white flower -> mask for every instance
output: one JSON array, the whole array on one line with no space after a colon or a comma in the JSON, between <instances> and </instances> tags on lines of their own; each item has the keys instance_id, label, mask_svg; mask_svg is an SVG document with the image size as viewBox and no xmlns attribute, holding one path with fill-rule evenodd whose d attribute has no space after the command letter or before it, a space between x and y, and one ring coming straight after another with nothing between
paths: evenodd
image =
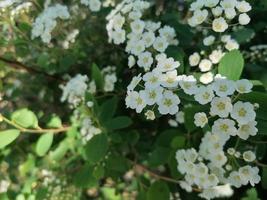
<instances>
[{"instance_id":1,"label":"white flower","mask_svg":"<svg viewBox=\"0 0 267 200\"><path fill-rule=\"evenodd\" d=\"M232 19L236 16L236 12L234 8L229 8L224 10L225 12L225 17L228 19Z\"/></svg>"},{"instance_id":2,"label":"white flower","mask_svg":"<svg viewBox=\"0 0 267 200\"><path fill-rule=\"evenodd\" d=\"M215 96L213 91L211 87L207 86L208 87L200 86L197 92L194 97L196 101L203 105L208 103L211 102L214 97Z\"/></svg>"},{"instance_id":3,"label":"white flower","mask_svg":"<svg viewBox=\"0 0 267 200\"><path fill-rule=\"evenodd\" d=\"M223 32L228 28L228 24L227 23L223 17L218 17L220 18L215 18L212 23L212 29L216 32Z\"/></svg>"},{"instance_id":4,"label":"white flower","mask_svg":"<svg viewBox=\"0 0 267 200\"><path fill-rule=\"evenodd\" d=\"M189 76L183 75L181 76L180 77L179 84L181 88L182 88L185 93L191 95L196 93L198 88L197 85L197 81L194 76L190 75Z\"/></svg>"},{"instance_id":5,"label":"white flower","mask_svg":"<svg viewBox=\"0 0 267 200\"><path fill-rule=\"evenodd\" d=\"M128 67L131 68L136 64L136 62L134 56L130 55L128 58Z\"/></svg>"},{"instance_id":6,"label":"white flower","mask_svg":"<svg viewBox=\"0 0 267 200\"><path fill-rule=\"evenodd\" d=\"M214 8L212 8L212 14L216 17L220 16L221 15L223 11L222 7L218 6Z\"/></svg>"},{"instance_id":7,"label":"white flower","mask_svg":"<svg viewBox=\"0 0 267 200\"><path fill-rule=\"evenodd\" d=\"M140 91L139 93L135 91L129 91L127 92L126 101L126 106L131 108L132 109L136 109L137 114L138 113L142 112L143 109L146 105L145 100L145 96L144 91Z\"/></svg>"},{"instance_id":8,"label":"white flower","mask_svg":"<svg viewBox=\"0 0 267 200\"><path fill-rule=\"evenodd\" d=\"M227 117L232 110L233 108L231 101L232 100L228 97L214 97L211 103L210 112L210 113L212 116L217 115L220 117L224 118Z\"/></svg>"},{"instance_id":9,"label":"white flower","mask_svg":"<svg viewBox=\"0 0 267 200\"><path fill-rule=\"evenodd\" d=\"M112 20L113 28L117 30L120 29L121 29L125 22L125 17L123 17L120 13L116 15L112 18L111 22Z\"/></svg>"},{"instance_id":10,"label":"white flower","mask_svg":"<svg viewBox=\"0 0 267 200\"><path fill-rule=\"evenodd\" d=\"M89 6L90 10L95 12L99 11L101 7L101 3L100 0L90 0L89 2Z\"/></svg>"},{"instance_id":11,"label":"white flower","mask_svg":"<svg viewBox=\"0 0 267 200\"><path fill-rule=\"evenodd\" d=\"M235 136L237 132L237 129L235 127L235 122L233 120L227 119L219 119L215 121L212 127L212 131L216 136L216 134L220 136L220 138L221 138L226 141L227 140L231 137L229 136Z\"/></svg>"},{"instance_id":12,"label":"white flower","mask_svg":"<svg viewBox=\"0 0 267 200\"><path fill-rule=\"evenodd\" d=\"M237 134L241 139L246 140L250 137L248 136L255 136L257 134L258 130L256 127L257 123L256 121L252 121L242 125L239 124L239 128L238 129Z\"/></svg>"},{"instance_id":13,"label":"white flower","mask_svg":"<svg viewBox=\"0 0 267 200\"><path fill-rule=\"evenodd\" d=\"M158 61L157 67L156 65L158 71L165 72L173 70L179 67L180 66L180 62L178 61L174 61L174 59L172 57L168 58L164 56L161 56L160 59L157 59Z\"/></svg>"},{"instance_id":14,"label":"white flower","mask_svg":"<svg viewBox=\"0 0 267 200\"><path fill-rule=\"evenodd\" d=\"M206 37L203 39L203 43L205 46L209 46L213 44L215 40L215 37L211 35L211 36Z\"/></svg>"},{"instance_id":15,"label":"white flower","mask_svg":"<svg viewBox=\"0 0 267 200\"><path fill-rule=\"evenodd\" d=\"M155 118L155 114L153 110L147 110L145 114L147 120L154 120Z\"/></svg>"},{"instance_id":16,"label":"white flower","mask_svg":"<svg viewBox=\"0 0 267 200\"><path fill-rule=\"evenodd\" d=\"M251 19L250 18L246 13L241 13L243 14L240 14L238 19L239 23L239 24L244 25L250 24L249 23Z\"/></svg>"},{"instance_id":17,"label":"white flower","mask_svg":"<svg viewBox=\"0 0 267 200\"><path fill-rule=\"evenodd\" d=\"M223 151L219 152L217 152L213 154L211 154L211 156L210 160L215 167L220 167L224 165L227 161L227 157L225 156Z\"/></svg>"},{"instance_id":18,"label":"white flower","mask_svg":"<svg viewBox=\"0 0 267 200\"><path fill-rule=\"evenodd\" d=\"M237 8L239 12L243 13L247 12L251 10L251 7L249 3L245 1L238 1L236 7Z\"/></svg>"},{"instance_id":19,"label":"white flower","mask_svg":"<svg viewBox=\"0 0 267 200\"><path fill-rule=\"evenodd\" d=\"M206 19L208 15L208 11L205 9L203 10L196 10L194 13L192 19L191 17L192 22L191 25L195 26L200 24L204 22Z\"/></svg>"},{"instance_id":20,"label":"white flower","mask_svg":"<svg viewBox=\"0 0 267 200\"><path fill-rule=\"evenodd\" d=\"M259 173L259 169L256 167L252 167L248 165L240 168L239 167L238 173L240 174L241 180L243 185L245 185L249 183L253 186L258 183L259 183L261 178L260 177L258 174Z\"/></svg>"},{"instance_id":21,"label":"white flower","mask_svg":"<svg viewBox=\"0 0 267 200\"><path fill-rule=\"evenodd\" d=\"M160 101L162 98L163 88L161 87L157 87L159 88L149 89L145 89L144 92L145 101L147 105L151 105L155 104L155 103Z\"/></svg>"},{"instance_id":22,"label":"white flower","mask_svg":"<svg viewBox=\"0 0 267 200\"><path fill-rule=\"evenodd\" d=\"M234 81L229 80L225 79L218 79L214 81L212 85L213 89L218 96L221 97L225 97L231 95L235 92L235 85Z\"/></svg>"},{"instance_id":23,"label":"white flower","mask_svg":"<svg viewBox=\"0 0 267 200\"><path fill-rule=\"evenodd\" d=\"M251 151L245 151L243 154L243 159L247 162L252 162L256 159L256 155Z\"/></svg>"},{"instance_id":24,"label":"white flower","mask_svg":"<svg viewBox=\"0 0 267 200\"><path fill-rule=\"evenodd\" d=\"M159 87L161 82L160 79L160 77L163 75L159 72L154 70L151 72L147 72L143 77L144 82L145 80L145 87L149 89L151 89Z\"/></svg>"},{"instance_id":25,"label":"white flower","mask_svg":"<svg viewBox=\"0 0 267 200\"><path fill-rule=\"evenodd\" d=\"M148 48L149 47L154 43L155 39L155 34L151 31L147 31L149 32L145 32L142 36L142 40L144 41L146 47Z\"/></svg>"},{"instance_id":26,"label":"white flower","mask_svg":"<svg viewBox=\"0 0 267 200\"><path fill-rule=\"evenodd\" d=\"M226 42L225 47L228 51L230 51L235 49L239 49L239 44L237 43L238 42L233 39L230 39Z\"/></svg>"},{"instance_id":27,"label":"white flower","mask_svg":"<svg viewBox=\"0 0 267 200\"><path fill-rule=\"evenodd\" d=\"M117 45L123 43L125 40L125 30L121 29L117 29L117 30L111 32L111 37L113 40L115 45L116 43Z\"/></svg>"},{"instance_id":28,"label":"white flower","mask_svg":"<svg viewBox=\"0 0 267 200\"><path fill-rule=\"evenodd\" d=\"M190 66L197 66L198 65L200 61L200 57L199 53L196 52L194 53L193 54L189 56L189 62Z\"/></svg>"},{"instance_id":29,"label":"white flower","mask_svg":"<svg viewBox=\"0 0 267 200\"><path fill-rule=\"evenodd\" d=\"M151 66L153 62L152 54L150 52L146 51L138 55L138 60L137 62L138 66L145 68L145 70L148 70Z\"/></svg>"},{"instance_id":30,"label":"white flower","mask_svg":"<svg viewBox=\"0 0 267 200\"><path fill-rule=\"evenodd\" d=\"M184 123L184 119L185 121L184 116L184 112L183 111L179 111L176 115L175 117L176 121L180 123L180 124Z\"/></svg>"},{"instance_id":31,"label":"white flower","mask_svg":"<svg viewBox=\"0 0 267 200\"><path fill-rule=\"evenodd\" d=\"M169 91L166 90L163 94L163 98L159 101L157 103L159 107L158 108L159 112L164 115L169 113L169 114L173 115L177 113L179 108L178 107L180 100L177 95L176 96L173 92Z\"/></svg>"},{"instance_id":32,"label":"white flower","mask_svg":"<svg viewBox=\"0 0 267 200\"><path fill-rule=\"evenodd\" d=\"M237 120L238 123L242 125L247 124L247 123L255 120L256 114L254 110L254 106L251 103L247 102L243 103L245 102L238 101L238 102L234 104L233 109L231 113L231 117L236 120Z\"/></svg>"},{"instance_id":33,"label":"white flower","mask_svg":"<svg viewBox=\"0 0 267 200\"><path fill-rule=\"evenodd\" d=\"M222 0L220 3L221 6L225 9L235 8L236 4L237 6L237 1L235 0Z\"/></svg>"},{"instance_id":34,"label":"white flower","mask_svg":"<svg viewBox=\"0 0 267 200\"><path fill-rule=\"evenodd\" d=\"M236 81L235 86L236 86L236 90L240 93L250 93L252 90L253 85L249 80L245 79L241 79L241 80Z\"/></svg>"},{"instance_id":35,"label":"white flower","mask_svg":"<svg viewBox=\"0 0 267 200\"><path fill-rule=\"evenodd\" d=\"M223 50L213 50L211 54L209 56L210 61L211 60L213 64L215 64L219 63L221 59L224 55L225 54L221 51Z\"/></svg>"},{"instance_id":36,"label":"white flower","mask_svg":"<svg viewBox=\"0 0 267 200\"><path fill-rule=\"evenodd\" d=\"M168 46L168 43L165 37L160 37L160 36L156 38L153 44L154 49L160 52L164 52Z\"/></svg>"},{"instance_id":37,"label":"white flower","mask_svg":"<svg viewBox=\"0 0 267 200\"><path fill-rule=\"evenodd\" d=\"M205 6L208 7L210 7L211 8L216 6L219 2L219 0L206 0L205 2Z\"/></svg>"},{"instance_id":38,"label":"white flower","mask_svg":"<svg viewBox=\"0 0 267 200\"><path fill-rule=\"evenodd\" d=\"M168 88L176 88L178 85L178 81L177 70L172 70L174 71L169 71L164 74L162 74L161 81L161 85Z\"/></svg>"},{"instance_id":39,"label":"white flower","mask_svg":"<svg viewBox=\"0 0 267 200\"><path fill-rule=\"evenodd\" d=\"M237 172L236 171L232 171L229 176L227 182L228 180L229 184L237 188L241 187L242 183L241 175Z\"/></svg>"},{"instance_id":40,"label":"white flower","mask_svg":"<svg viewBox=\"0 0 267 200\"><path fill-rule=\"evenodd\" d=\"M199 79L200 82L204 84L208 84L212 82L214 77L214 74L212 72L209 72L202 74Z\"/></svg>"},{"instance_id":41,"label":"white flower","mask_svg":"<svg viewBox=\"0 0 267 200\"><path fill-rule=\"evenodd\" d=\"M208 119L205 113L203 112L199 112L201 113L196 113L194 116L194 123L197 127L201 127L202 128L208 123Z\"/></svg>"},{"instance_id":42,"label":"white flower","mask_svg":"<svg viewBox=\"0 0 267 200\"><path fill-rule=\"evenodd\" d=\"M211 61L207 59L204 59L200 61L199 66L201 72L206 72L211 70L212 66L212 62Z\"/></svg>"},{"instance_id":43,"label":"white flower","mask_svg":"<svg viewBox=\"0 0 267 200\"><path fill-rule=\"evenodd\" d=\"M137 56L142 53L145 49L145 46L143 41L141 40L138 41L131 44L131 53Z\"/></svg>"},{"instance_id":44,"label":"white flower","mask_svg":"<svg viewBox=\"0 0 267 200\"><path fill-rule=\"evenodd\" d=\"M142 33L144 29L145 25L144 21L137 19L139 20L136 20L132 22L131 21L130 27L131 25L131 31L132 29L133 33L138 34Z\"/></svg>"},{"instance_id":45,"label":"white flower","mask_svg":"<svg viewBox=\"0 0 267 200\"><path fill-rule=\"evenodd\" d=\"M131 91L135 89L135 88L139 83L142 79L141 74L141 73L137 75L139 76L134 76L132 79L132 80L128 86L127 85L127 90Z\"/></svg>"},{"instance_id":46,"label":"white flower","mask_svg":"<svg viewBox=\"0 0 267 200\"><path fill-rule=\"evenodd\" d=\"M230 39L231 41L231 35L222 35L221 40L222 42L227 43Z\"/></svg>"}]
</instances>

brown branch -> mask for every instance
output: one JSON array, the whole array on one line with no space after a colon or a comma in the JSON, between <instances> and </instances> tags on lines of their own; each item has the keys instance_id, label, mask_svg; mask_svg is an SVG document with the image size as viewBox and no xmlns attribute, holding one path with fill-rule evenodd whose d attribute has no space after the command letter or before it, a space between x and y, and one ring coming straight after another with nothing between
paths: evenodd
<instances>
[{"instance_id":1,"label":"brown branch","mask_svg":"<svg viewBox=\"0 0 267 200\"><path fill-rule=\"evenodd\" d=\"M48 78L49 79L56 80L61 82L65 82L62 78L54 75L49 74L43 71L36 69L32 67L29 67L24 64L20 62L11 60L1 57L0 56L0 61L4 62L5 63L14 69L19 70L23 70L30 73L35 74L39 74L44 76Z\"/></svg>"}]
</instances>

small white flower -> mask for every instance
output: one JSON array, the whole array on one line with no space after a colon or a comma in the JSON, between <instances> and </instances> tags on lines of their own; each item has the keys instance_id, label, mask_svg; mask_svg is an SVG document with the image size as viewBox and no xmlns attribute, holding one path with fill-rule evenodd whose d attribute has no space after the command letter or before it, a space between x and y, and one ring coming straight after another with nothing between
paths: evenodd
<instances>
[{"instance_id":1,"label":"small white flower","mask_svg":"<svg viewBox=\"0 0 267 200\"><path fill-rule=\"evenodd\" d=\"M244 1L238 1L236 7L237 8L239 12L243 13L247 12L251 10L251 6L248 2Z\"/></svg>"},{"instance_id":2,"label":"small white flower","mask_svg":"<svg viewBox=\"0 0 267 200\"><path fill-rule=\"evenodd\" d=\"M138 113L142 112L142 111L146 105L145 100L145 96L144 91L137 92L135 91L129 91L127 92L126 101L126 106L131 108L132 109L136 109L137 114Z\"/></svg>"},{"instance_id":3,"label":"small white flower","mask_svg":"<svg viewBox=\"0 0 267 200\"><path fill-rule=\"evenodd\" d=\"M236 49L239 49L239 45L236 40L232 39L231 39L227 41L225 45L225 48L229 51Z\"/></svg>"},{"instance_id":4,"label":"small white flower","mask_svg":"<svg viewBox=\"0 0 267 200\"><path fill-rule=\"evenodd\" d=\"M159 107L158 108L159 112L164 115L167 114L169 114L173 115L177 113L179 108L178 107L179 103L180 105L180 100L177 95L176 96L173 92L169 91L166 90L163 94L163 98L158 102L157 103Z\"/></svg>"},{"instance_id":5,"label":"small white flower","mask_svg":"<svg viewBox=\"0 0 267 200\"><path fill-rule=\"evenodd\" d=\"M224 32L227 28L228 30L228 25L224 18L222 17L218 17L220 18L215 18L212 23L212 29L216 32Z\"/></svg>"},{"instance_id":6,"label":"small white flower","mask_svg":"<svg viewBox=\"0 0 267 200\"><path fill-rule=\"evenodd\" d=\"M249 80L245 79L241 79L241 80L236 81L236 90L240 93L250 93L252 90L253 85Z\"/></svg>"},{"instance_id":7,"label":"small white flower","mask_svg":"<svg viewBox=\"0 0 267 200\"><path fill-rule=\"evenodd\" d=\"M241 139L246 140L250 137L248 136L255 136L257 134L258 130L256 127L257 123L256 121L252 121L242 125L239 124L239 128L238 129L237 134Z\"/></svg>"},{"instance_id":8,"label":"small white flower","mask_svg":"<svg viewBox=\"0 0 267 200\"><path fill-rule=\"evenodd\" d=\"M131 91L135 89L135 88L139 83L142 79L141 74L141 72L138 76L134 76L132 79L132 80L128 86L127 85L127 90Z\"/></svg>"},{"instance_id":9,"label":"small white flower","mask_svg":"<svg viewBox=\"0 0 267 200\"><path fill-rule=\"evenodd\" d=\"M162 98L163 88L161 87L157 87L159 88L149 89L145 89L144 92L145 101L147 105L151 105L155 104L155 103L160 101Z\"/></svg>"},{"instance_id":10,"label":"small white flower","mask_svg":"<svg viewBox=\"0 0 267 200\"><path fill-rule=\"evenodd\" d=\"M208 119L205 113L203 112L199 112L201 113L196 113L194 116L194 123L197 127L201 127L202 128L208 123Z\"/></svg>"},{"instance_id":11,"label":"small white flower","mask_svg":"<svg viewBox=\"0 0 267 200\"><path fill-rule=\"evenodd\" d=\"M169 71L162 75L161 80L161 85L168 88L176 88L178 85L178 81L177 70L172 70L174 71Z\"/></svg>"},{"instance_id":12,"label":"small white flower","mask_svg":"<svg viewBox=\"0 0 267 200\"><path fill-rule=\"evenodd\" d=\"M189 62L190 66L197 66L198 65L200 61L200 57L199 53L196 52L194 53L193 54L189 56Z\"/></svg>"},{"instance_id":13,"label":"small white flower","mask_svg":"<svg viewBox=\"0 0 267 200\"><path fill-rule=\"evenodd\" d=\"M222 0L220 3L221 6L225 9L235 8L236 4L237 6L237 1L235 0Z\"/></svg>"},{"instance_id":14,"label":"small white flower","mask_svg":"<svg viewBox=\"0 0 267 200\"><path fill-rule=\"evenodd\" d=\"M251 151L245 151L243 154L243 159L247 162L252 162L256 159L256 155Z\"/></svg>"},{"instance_id":15,"label":"small white flower","mask_svg":"<svg viewBox=\"0 0 267 200\"><path fill-rule=\"evenodd\" d=\"M151 66L153 62L152 54L150 52L146 51L138 55L138 60L137 62L138 66L142 67L146 70L148 70Z\"/></svg>"},{"instance_id":16,"label":"small white flower","mask_svg":"<svg viewBox=\"0 0 267 200\"><path fill-rule=\"evenodd\" d=\"M199 79L200 82L204 84L208 84L212 82L214 78L214 74L212 72L209 72L202 74Z\"/></svg>"},{"instance_id":17,"label":"small white flower","mask_svg":"<svg viewBox=\"0 0 267 200\"><path fill-rule=\"evenodd\" d=\"M229 8L224 10L225 12L225 16L226 18L231 20L232 19L236 16L236 12L234 8Z\"/></svg>"},{"instance_id":18,"label":"small white flower","mask_svg":"<svg viewBox=\"0 0 267 200\"><path fill-rule=\"evenodd\" d=\"M160 59L156 59L158 60L158 63L156 67L158 71L164 72L171 71L179 67L180 66L180 62L178 61L174 61L174 59L172 57L168 58L164 56L161 56Z\"/></svg>"},{"instance_id":19,"label":"small white flower","mask_svg":"<svg viewBox=\"0 0 267 200\"><path fill-rule=\"evenodd\" d=\"M245 102L238 101L238 102L234 104L232 112L230 113L232 118L236 120L237 120L238 123L242 125L246 124L252 121L255 121L256 114L254 110L254 106L251 103L247 102L243 103Z\"/></svg>"},{"instance_id":20,"label":"small white flower","mask_svg":"<svg viewBox=\"0 0 267 200\"><path fill-rule=\"evenodd\" d=\"M147 110L145 114L147 120L154 120L155 118L155 114L153 110Z\"/></svg>"},{"instance_id":21,"label":"small white flower","mask_svg":"<svg viewBox=\"0 0 267 200\"><path fill-rule=\"evenodd\" d=\"M136 20L132 22L131 21L130 27L131 25L131 30L136 34L141 34L143 32L145 25L144 21L138 19Z\"/></svg>"},{"instance_id":22,"label":"small white flower","mask_svg":"<svg viewBox=\"0 0 267 200\"><path fill-rule=\"evenodd\" d=\"M154 49L160 52L164 52L168 46L169 45L166 39L167 38L161 37L157 37L154 42L153 45Z\"/></svg>"},{"instance_id":23,"label":"small white flower","mask_svg":"<svg viewBox=\"0 0 267 200\"><path fill-rule=\"evenodd\" d=\"M221 97L225 97L231 95L235 92L235 88L234 84L235 85L234 81L229 80L225 79L217 79L217 81L216 79L212 85L213 89L218 96Z\"/></svg>"},{"instance_id":24,"label":"small white flower","mask_svg":"<svg viewBox=\"0 0 267 200\"><path fill-rule=\"evenodd\" d=\"M237 132L237 129L235 127L235 122L233 120L227 119L219 119L215 121L212 127L212 131L215 135L217 134L223 139L226 141L227 140L231 137L229 136L235 136Z\"/></svg>"},{"instance_id":25,"label":"small white flower","mask_svg":"<svg viewBox=\"0 0 267 200\"><path fill-rule=\"evenodd\" d=\"M211 35L211 36L206 37L203 39L203 43L205 46L209 46L213 44L215 40L215 37Z\"/></svg>"},{"instance_id":26,"label":"small white flower","mask_svg":"<svg viewBox=\"0 0 267 200\"><path fill-rule=\"evenodd\" d=\"M205 6L208 7L210 7L211 8L216 6L219 2L219 0L206 0L205 2Z\"/></svg>"},{"instance_id":27,"label":"small white flower","mask_svg":"<svg viewBox=\"0 0 267 200\"><path fill-rule=\"evenodd\" d=\"M218 115L219 117L223 117L223 118L227 117L232 110L233 108L231 101L232 100L228 97L214 97L211 103L210 114L214 116L214 115Z\"/></svg>"},{"instance_id":28,"label":"small white flower","mask_svg":"<svg viewBox=\"0 0 267 200\"><path fill-rule=\"evenodd\" d=\"M246 13L241 13L243 14L240 14L238 19L239 23L239 24L244 25L250 24L249 23L251 19L250 18Z\"/></svg>"},{"instance_id":29,"label":"small white flower","mask_svg":"<svg viewBox=\"0 0 267 200\"><path fill-rule=\"evenodd\" d=\"M183 75L181 76L180 77L179 84L181 88L182 88L185 93L191 95L196 93L198 88L197 85L197 81L194 76L190 75L189 76Z\"/></svg>"},{"instance_id":30,"label":"small white flower","mask_svg":"<svg viewBox=\"0 0 267 200\"><path fill-rule=\"evenodd\" d=\"M130 55L128 58L128 67L131 68L136 64L136 62L134 56Z\"/></svg>"},{"instance_id":31,"label":"small white flower","mask_svg":"<svg viewBox=\"0 0 267 200\"><path fill-rule=\"evenodd\" d=\"M229 184L237 188L241 187L242 183L242 181L241 176L238 172L235 171L231 172L229 176L227 182L228 180Z\"/></svg>"},{"instance_id":32,"label":"small white flower","mask_svg":"<svg viewBox=\"0 0 267 200\"><path fill-rule=\"evenodd\" d=\"M148 48L149 47L154 43L155 39L155 34L151 31L147 31L149 32L145 32L142 36L142 40L145 42L145 46Z\"/></svg>"},{"instance_id":33,"label":"small white flower","mask_svg":"<svg viewBox=\"0 0 267 200\"><path fill-rule=\"evenodd\" d=\"M160 78L163 75L159 72L154 70L151 72L147 72L143 77L144 82L145 80L145 87L149 89L151 89L159 87L161 83Z\"/></svg>"},{"instance_id":34,"label":"small white flower","mask_svg":"<svg viewBox=\"0 0 267 200\"><path fill-rule=\"evenodd\" d=\"M194 97L196 101L203 105L208 103L211 102L214 97L215 96L213 91L211 87L207 86L208 87L200 86L197 92Z\"/></svg>"},{"instance_id":35,"label":"small white flower","mask_svg":"<svg viewBox=\"0 0 267 200\"><path fill-rule=\"evenodd\" d=\"M220 16L223 12L223 11L222 7L218 6L214 8L212 8L212 14L216 17Z\"/></svg>"},{"instance_id":36,"label":"small white flower","mask_svg":"<svg viewBox=\"0 0 267 200\"><path fill-rule=\"evenodd\" d=\"M227 157L225 156L223 151L219 152L217 154L217 152L213 154L211 154L211 159L210 159L212 164L216 167L222 167L227 161Z\"/></svg>"},{"instance_id":37,"label":"small white flower","mask_svg":"<svg viewBox=\"0 0 267 200\"><path fill-rule=\"evenodd\" d=\"M211 54L209 56L210 61L211 60L213 64L215 64L219 63L221 59L224 55L225 54L221 51L223 50L213 50Z\"/></svg>"},{"instance_id":38,"label":"small white flower","mask_svg":"<svg viewBox=\"0 0 267 200\"><path fill-rule=\"evenodd\" d=\"M200 61L199 66L201 72L206 72L211 70L212 66L212 62L211 61L207 59L204 59Z\"/></svg>"}]
</instances>

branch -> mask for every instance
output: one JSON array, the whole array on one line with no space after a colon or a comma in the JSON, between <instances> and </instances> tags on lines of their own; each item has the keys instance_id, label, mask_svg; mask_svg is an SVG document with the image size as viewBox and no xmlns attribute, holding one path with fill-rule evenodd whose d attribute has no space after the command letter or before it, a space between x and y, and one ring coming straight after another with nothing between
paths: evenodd
<instances>
[{"instance_id":1,"label":"branch","mask_svg":"<svg viewBox=\"0 0 267 200\"><path fill-rule=\"evenodd\" d=\"M30 73L36 74L40 74L50 79L56 80L62 82L66 82L63 79L57 76L53 75L51 75L43 71L30 67L29 67L22 63L17 61L13 61L2 57L0 57L0 61L4 62L5 63L11 67L17 70L22 70L26 71Z\"/></svg>"},{"instance_id":2,"label":"branch","mask_svg":"<svg viewBox=\"0 0 267 200\"><path fill-rule=\"evenodd\" d=\"M16 128L22 132L33 133L44 133L51 132L55 134L62 132L65 132L69 130L70 128L70 126L65 126L58 128L45 129L41 128L35 129L31 129L25 128L8 119L2 115L0 113L0 122L3 121L12 126Z\"/></svg>"}]
</instances>

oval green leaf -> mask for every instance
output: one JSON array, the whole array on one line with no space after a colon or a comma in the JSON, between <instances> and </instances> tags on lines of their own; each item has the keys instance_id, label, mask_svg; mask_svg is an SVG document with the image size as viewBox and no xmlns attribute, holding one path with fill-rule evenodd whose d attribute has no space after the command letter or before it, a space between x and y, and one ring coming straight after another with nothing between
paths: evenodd
<instances>
[{"instance_id":1,"label":"oval green leaf","mask_svg":"<svg viewBox=\"0 0 267 200\"><path fill-rule=\"evenodd\" d=\"M13 142L20 134L20 131L16 129L11 129L9 130L1 131L0 134L0 149L1 149Z\"/></svg>"},{"instance_id":2,"label":"oval green leaf","mask_svg":"<svg viewBox=\"0 0 267 200\"><path fill-rule=\"evenodd\" d=\"M53 133L47 133L43 135L38 139L36 147L36 152L38 156L44 156L50 148L52 144L53 140Z\"/></svg>"}]
</instances>

